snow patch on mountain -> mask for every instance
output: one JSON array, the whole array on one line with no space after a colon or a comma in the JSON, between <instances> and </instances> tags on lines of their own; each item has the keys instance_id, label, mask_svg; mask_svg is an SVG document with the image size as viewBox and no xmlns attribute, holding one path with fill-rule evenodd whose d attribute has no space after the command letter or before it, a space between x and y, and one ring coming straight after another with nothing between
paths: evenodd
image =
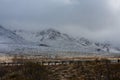
<instances>
[{"instance_id":1,"label":"snow patch on mountain","mask_svg":"<svg viewBox=\"0 0 120 80\"><path fill-rule=\"evenodd\" d=\"M76 38L64 33L59 32L58 30L52 29L47 29L39 31L33 32L34 31L18 30L13 30L5 29L4 27L0 26L0 53L4 52L11 53L17 53L22 54L24 53L29 54L33 54L53 55L71 56L75 56L82 55L86 56L95 55L93 56L101 55L105 56L106 55L119 55L120 51L120 48L116 47L113 47L111 44L107 43L94 42L87 39L83 37L79 38ZM49 51L49 54L48 53Z\"/></svg>"},{"instance_id":2,"label":"snow patch on mountain","mask_svg":"<svg viewBox=\"0 0 120 80\"><path fill-rule=\"evenodd\" d=\"M119 53L120 51L120 50L118 50L113 47L110 44L106 43L93 42L83 37L81 38L76 38L72 37L67 34L62 33L57 30L53 29L45 29L47 30L42 30L38 32L24 31L16 31L16 34L21 35L24 39L29 41L34 42L39 46L39 50L44 51L68 51L79 52L83 52L90 53L88 52L99 53ZM43 47L45 48L42 48Z\"/></svg>"},{"instance_id":3,"label":"snow patch on mountain","mask_svg":"<svg viewBox=\"0 0 120 80\"><path fill-rule=\"evenodd\" d=\"M24 39L15 33L9 30L4 28L5 27L0 26L0 44L9 44L13 43L11 44L16 43L16 44L19 43L23 43L24 41Z\"/></svg>"}]
</instances>

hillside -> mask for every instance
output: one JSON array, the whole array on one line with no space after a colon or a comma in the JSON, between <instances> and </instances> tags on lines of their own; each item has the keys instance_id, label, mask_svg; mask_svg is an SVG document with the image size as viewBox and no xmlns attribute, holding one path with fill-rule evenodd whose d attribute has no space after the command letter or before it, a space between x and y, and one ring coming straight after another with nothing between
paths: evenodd
<instances>
[{"instance_id":1,"label":"hillside","mask_svg":"<svg viewBox=\"0 0 120 80\"><path fill-rule=\"evenodd\" d=\"M41 54L42 52L46 52L47 54L43 54L46 55L48 55L48 54L49 51L49 55L58 55L67 56L67 55L72 56L77 56L83 55L88 56L93 55L91 56L104 55L102 56L109 55L119 55L120 49L119 51L119 47L113 47L111 44L107 43L94 42L87 39L83 37L81 37L77 38L69 35L70 34L61 33L60 31L53 29L47 29L34 32L30 31L22 30L10 30L5 28L1 26L0 27L0 43L1 47L0 48L0 52L14 53L18 53L20 54L24 53L28 54ZM70 54L73 53L74 53L77 52L76 54ZM71 53L69 53L70 51Z\"/></svg>"},{"instance_id":2,"label":"hillside","mask_svg":"<svg viewBox=\"0 0 120 80\"><path fill-rule=\"evenodd\" d=\"M119 50L113 47L111 44L107 43L93 42L83 37L77 38L73 37L68 34L62 33L57 30L53 29L45 29L47 30L42 30L38 32L39 31L35 32L27 31L23 30L19 30L13 31L17 34L23 37L25 40L36 43L36 45L40 46L41 47L46 47L47 50L45 50L46 51L48 50L49 52L49 50L52 51L67 51L82 52L90 52L105 53L119 53Z\"/></svg>"}]
</instances>

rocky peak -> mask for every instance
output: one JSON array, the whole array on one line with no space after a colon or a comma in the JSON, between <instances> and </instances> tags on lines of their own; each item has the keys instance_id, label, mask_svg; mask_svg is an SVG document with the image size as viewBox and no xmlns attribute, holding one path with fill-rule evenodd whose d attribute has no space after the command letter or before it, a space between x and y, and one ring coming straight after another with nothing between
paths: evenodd
<instances>
[{"instance_id":1,"label":"rocky peak","mask_svg":"<svg viewBox=\"0 0 120 80\"><path fill-rule=\"evenodd\" d=\"M84 46L86 46L92 44L92 42L91 42L87 39L83 37L82 36L79 40L79 43L83 45Z\"/></svg>"},{"instance_id":2,"label":"rocky peak","mask_svg":"<svg viewBox=\"0 0 120 80\"><path fill-rule=\"evenodd\" d=\"M46 29L48 30L44 30L42 31L37 33L36 37L41 36L42 36L41 42L43 39L57 40L56 39L62 36L62 34L58 31L54 29Z\"/></svg>"},{"instance_id":3,"label":"rocky peak","mask_svg":"<svg viewBox=\"0 0 120 80\"><path fill-rule=\"evenodd\" d=\"M44 30L40 32L40 35L47 35L45 34L50 35L58 35L62 34L58 31L53 29L46 29L48 30Z\"/></svg>"}]
</instances>

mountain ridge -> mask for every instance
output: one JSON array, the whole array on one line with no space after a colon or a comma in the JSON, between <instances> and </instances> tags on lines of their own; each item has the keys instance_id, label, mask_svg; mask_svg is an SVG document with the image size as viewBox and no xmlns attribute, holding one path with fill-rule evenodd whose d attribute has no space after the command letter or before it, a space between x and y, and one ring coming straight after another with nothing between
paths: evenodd
<instances>
[{"instance_id":1,"label":"mountain ridge","mask_svg":"<svg viewBox=\"0 0 120 80\"><path fill-rule=\"evenodd\" d=\"M112 47L109 43L105 43L93 42L83 37L77 39L68 35L69 34L62 33L57 30L51 28L49 29L42 30L33 34L34 37L33 38L38 40L34 42L36 42L40 44L41 44L41 43L46 45L48 46L52 46L58 48L67 48L65 49L70 48L69 50L72 50L72 46L74 48L78 48L79 50L78 51L82 50L80 51L84 52L84 50L79 49L80 48L86 47L87 48L83 48L86 50L87 51L87 50L89 47L91 48L93 47L97 49L95 49L93 51L95 52L95 50L97 51L96 52L101 52L101 51L104 52L108 52L112 51L109 49L112 49ZM93 52L92 51L92 50L88 50L88 51ZM18 33L19 35L21 34L19 33Z\"/></svg>"},{"instance_id":2,"label":"mountain ridge","mask_svg":"<svg viewBox=\"0 0 120 80\"><path fill-rule=\"evenodd\" d=\"M11 52L11 50L14 54L14 52L19 53L29 53L31 52L35 54L37 51L37 53L44 52L75 52L80 52L82 56L83 55L92 55L92 54L99 55L106 55L107 52L107 55L117 53L119 54L120 53L120 49L118 47L116 48L111 45L112 44L107 43L103 43L90 41L90 40L83 37L79 38L76 38L72 36L69 36L69 34L62 33L59 31L51 28L49 29L41 30L36 32L21 30L15 30L13 31L5 28L1 26L0 27L0 45L2 46L6 46L4 47L0 47L0 51L4 51ZM8 40L8 43L4 43L1 41L6 41L4 40ZM7 37L5 38L1 37L3 36ZM92 53L91 54L88 54L88 53ZM83 54L81 53L85 53ZM67 53L66 55L68 55Z\"/></svg>"}]
</instances>

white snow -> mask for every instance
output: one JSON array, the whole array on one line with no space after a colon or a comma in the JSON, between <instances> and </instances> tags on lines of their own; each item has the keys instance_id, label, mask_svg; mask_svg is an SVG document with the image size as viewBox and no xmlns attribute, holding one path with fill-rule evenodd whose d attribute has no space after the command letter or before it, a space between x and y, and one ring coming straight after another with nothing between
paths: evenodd
<instances>
[{"instance_id":1,"label":"white snow","mask_svg":"<svg viewBox=\"0 0 120 80\"><path fill-rule=\"evenodd\" d=\"M110 52L110 56L112 52L114 56L114 53L120 53L120 51L115 48L111 45L107 45L107 42L106 44L100 43L95 44L97 43L88 40L83 37L79 39L77 38L72 37L67 34L62 33L56 30L52 29L43 30L38 32L34 32L22 30L11 31L2 27L0 27L0 52L4 52L4 51L8 52L23 53L28 53L33 54L43 52L52 52L49 54L61 55L65 55L63 56L69 55L69 56L86 55L84 56L92 55L96 56L97 55L109 55ZM71 53L63 53L65 52L73 52ZM77 52L77 54L74 53ZM58 52L60 53L55 53Z\"/></svg>"}]
</instances>

